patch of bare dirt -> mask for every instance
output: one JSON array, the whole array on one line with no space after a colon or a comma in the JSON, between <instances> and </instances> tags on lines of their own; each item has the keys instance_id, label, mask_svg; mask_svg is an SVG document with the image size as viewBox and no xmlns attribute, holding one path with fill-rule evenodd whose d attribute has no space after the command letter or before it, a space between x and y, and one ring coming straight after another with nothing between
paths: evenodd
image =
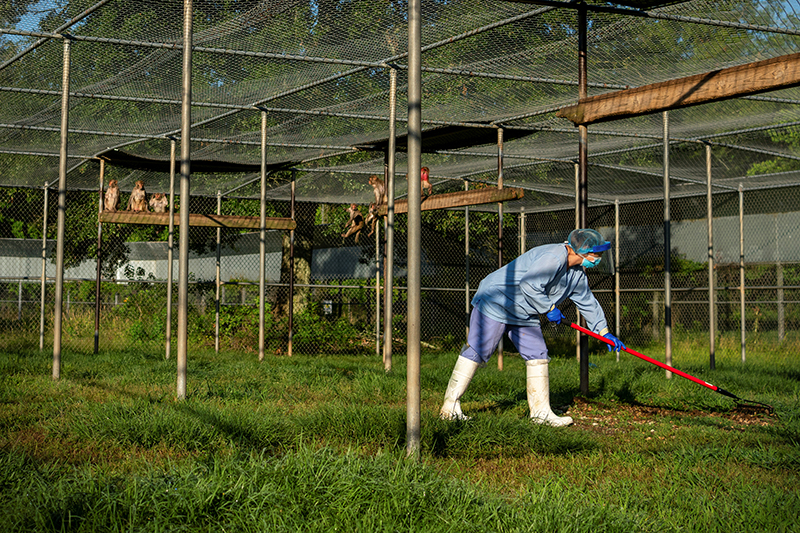
<instances>
[{"instance_id":1,"label":"patch of bare dirt","mask_svg":"<svg viewBox=\"0 0 800 533\"><path fill-rule=\"evenodd\" d=\"M678 410L638 404L610 403L602 403L581 397L576 397L566 413L573 418L575 426L586 430L604 434L624 433L642 429L668 418L674 428L695 425L691 419L708 418L718 419L721 426L727 429L742 430L754 426L768 426L774 424L776 418L764 408L745 406L740 405L728 412L717 412L694 410Z\"/></svg>"}]
</instances>

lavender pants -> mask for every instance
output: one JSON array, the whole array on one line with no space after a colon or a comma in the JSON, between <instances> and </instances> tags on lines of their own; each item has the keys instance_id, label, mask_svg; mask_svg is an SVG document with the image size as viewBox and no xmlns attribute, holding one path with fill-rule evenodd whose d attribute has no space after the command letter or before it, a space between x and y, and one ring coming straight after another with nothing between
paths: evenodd
<instances>
[{"instance_id":1,"label":"lavender pants","mask_svg":"<svg viewBox=\"0 0 800 533\"><path fill-rule=\"evenodd\" d=\"M520 355L525 360L542 359L549 359L548 352L540 326L525 326L511 325L498 322L486 316L476 309L472 309L470 320L470 328L467 343L462 349L461 356L478 363L486 363L494 352L503 336L506 332L519 351Z\"/></svg>"}]
</instances>

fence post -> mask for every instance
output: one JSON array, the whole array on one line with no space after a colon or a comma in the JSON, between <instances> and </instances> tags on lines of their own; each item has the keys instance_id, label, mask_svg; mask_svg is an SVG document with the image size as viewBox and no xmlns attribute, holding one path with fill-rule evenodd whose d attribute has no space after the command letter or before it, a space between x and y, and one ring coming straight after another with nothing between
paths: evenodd
<instances>
[{"instance_id":1,"label":"fence post","mask_svg":"<svg viewBox=\"0 0 800 533\"><path fill-rule=\"evenodd\" d=\"M40 310L40 322L39 343L40 351L43 351L44 347L45 314L46 280L47 234L48 204L48 190L49 184L45 182L44 187L43 225L42 234L42 256L41 279Z\"/></svg>"},{"instance_id":2,"label":"fence post","mask_svg":"<svg viewBox=\"0 0 800 533\"><path fill-rule=\"evenodd\" d=\"M776 265L777 285L778 288L777 293L777 313L778 341L781 342L784 340L785 332L785 318L784 295L784 275L782 262L778 260Z\"/></svg>"},{"instance_id":3,"label":"fence post","mask_svg":"<svg viewBox=\"0 0 800 533\"><path fill-rule=\"evenodd\" d=\"M743 186L741 182L738 189L739 195L739 248L740 252L739 259L740 287L740 319L741 341L741 360L744 364L746 357L746 349L745 345L746 337L746 318L745 295L745 275L744 252L743 201Z\"/></svg>"},{"instance_id":4,"label":"fence post","mask_svg":"<svg viewBox=\"0 0 800 533\"><path fill-rule=\"evenodd\" d=\"M672 317L671 310L671 269L670 265L671 251L670 235L671 231L670 208L669 152L669 111L663 111L663 155L664 221L664 295L665 349L665 361L667 365L672 366L672 336L671 321ZM670 380L672 373L666 370L666 378Z\"/></svg>"},{"instance_id":5,"label":"fence post","mask_svg":"<svg viewBox=\"0 0 800 533\"><path fill-rule=\"evenodd\" d=\"M497 188L502 190L503 186L503 129L498 127L497 134L497 167L498 171ZM499 201L498 206L498 268L503 267L503 203ZM502 336L498 346L498 356L497 360L498 370L502 371L504 363L503 359L504 349L504 342Z\"/></svg>"},{"instance_id":6,"label":"fence post","mask_svg":"<svg viewBox=\"0 0 800 533\"><path fill-rule=\"evenodd\" d=\"M620 304L620 280L619 269L620 261L619 257L620 223L620 212L619 199L615 198L615 246L614 259L615 263L614 267L615 283L615 334L619 339L620 335L620 321L621 317ZM616 359L619 363L619 350L616 353Z\"/></svg>"},{"instance_id":7,"label":"fence post","mask_svg":"<svg viewBox=\"0 0 800 533\"><path fill-rule=\"evenodd\" d=\"M216 233L216 254L215 269L216 279L215 302L215 353L219 353L220 339L220 296L221 274L220 269L221 241L221 228L217 226ZM217 215L221 215L221 191L217 190Z\"/></svg>"},{"instance_id":8,"label":"fence post","mask_svg":"<svg viewBox=\"0 0 800 533\"><path fill-rule=\"evenodd\" d=\"M707 196L707 224L708 246L707 252L708 264L708 281L709 291L708 295L709 317L709 345L710 369L715 369L715 344L716 326L714 272L713 226L712 184L711 163L711 148L710 144L705 144L706 160Z\"/></svg>"}]
</instances>

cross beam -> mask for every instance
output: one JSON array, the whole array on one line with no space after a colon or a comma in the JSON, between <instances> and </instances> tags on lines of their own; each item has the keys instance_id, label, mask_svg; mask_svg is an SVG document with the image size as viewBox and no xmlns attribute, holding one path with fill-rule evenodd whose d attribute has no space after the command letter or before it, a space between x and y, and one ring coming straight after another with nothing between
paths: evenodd
<instances>
[{"instance_id":1,"label":"cross beam","mask_svg":"<svg viewBox=\"0 0 800 533\"><path fill-rule=\"evenodd\" d=\"M524 190L519 188L505 188L501 189L490 188L431 195L422 199L421 211L452 208L501 202L521 199L524 195ZM394 214L408 213L408 200L396 200L394 206ZM379 209L378 216L386 216L388 208L384 205Z\"/></svg>"},{"instance_id":2,"label":"cross beam","mask_svg":"<svg viewBox=\"0 0 800 533\"><path fill-rule=\"evenodd\" d=\"M208 214L189 214L189 226L196 227L233 228L260 229L260 216L239 216ZM153 225L169 225L169 213L118 211L114 212L104 211L99 216L100 222L126 224ZM290 218L284 218L266 217L266 229L279 230L292 230L296 228L296 222ZM174 213L174 226L180 226L179 213Z\"/></svg>"},{"instance_id":3,"label":"cross beam","mask_svg":"<svg viewBox=\"0 0 800 533\"><path fill-rule=\"evenodd\" d=\"M756 94L800 85L800 52L770 59L704 73L582 99L575 105L561 108L555 116L568 119L578 126L613 120L632 117Z\"/></svg>"}]
</instances>

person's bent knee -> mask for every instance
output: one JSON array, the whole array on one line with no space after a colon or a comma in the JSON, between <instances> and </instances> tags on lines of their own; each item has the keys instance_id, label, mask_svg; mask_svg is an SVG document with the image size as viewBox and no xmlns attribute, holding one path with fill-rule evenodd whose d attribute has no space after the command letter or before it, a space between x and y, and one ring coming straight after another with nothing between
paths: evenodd
<instances>
[{"instance_id":1,"label":"person's bent knee","mask_svg":"<svg viewBox=\"0 0 800 533\"><path fill-rule=\"evenodd\" d=\"M488 362L491 355L490 353L485 356L480 355L477 351L475 351L469 344L465 344L461 350L460 356L480 364L484 364Z\"/></svg>"}]
</instances>

